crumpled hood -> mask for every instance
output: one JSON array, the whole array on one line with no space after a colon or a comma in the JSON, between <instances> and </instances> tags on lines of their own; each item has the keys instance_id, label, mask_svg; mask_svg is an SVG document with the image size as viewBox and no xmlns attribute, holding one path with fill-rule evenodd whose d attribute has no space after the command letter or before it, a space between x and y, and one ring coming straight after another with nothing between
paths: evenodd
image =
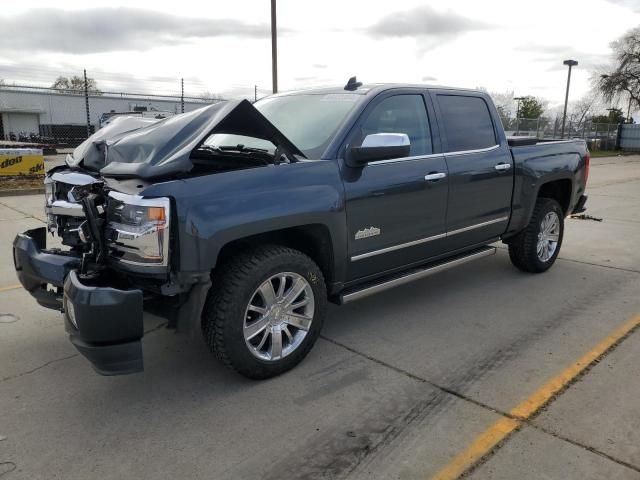
<instances>
[{"instance_id":1,"label":"crumpled hood","mask_svg":"<svg viewBox=\"0 0 640 480\"><path fill-rule=\"evenodd\" d=\"M194 111L159 120L130 117L118 118L90 137L74 150L72 158L68 160L68 164L73 167L82 165L86 168L99 171L106 176L127 176L143 178L167 177L177 173L188 172L193 167L190 157L191 152L206 140L211 133L223 133L249 136L270 141L290 154L305 157L292 143L247 100L217 103Z\"/></svg>"}]
</instances>

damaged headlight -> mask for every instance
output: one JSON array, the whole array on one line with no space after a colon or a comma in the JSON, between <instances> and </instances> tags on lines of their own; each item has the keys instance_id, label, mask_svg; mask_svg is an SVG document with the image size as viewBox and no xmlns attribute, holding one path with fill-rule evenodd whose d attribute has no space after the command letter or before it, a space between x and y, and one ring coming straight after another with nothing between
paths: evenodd
<instances>
[{"instance_id":1,"label":"damaged headlight","mask_svg":"<svg viewBox=\"0 0 640 480\"><path fill-rule=\"evenodd\" d=\"M46 176L44 181L45 195L45 203L47 206L52 204L55 199L55 182L48 176Z\"/></svg>"},{"instance_id":2,"label":"damaged headlight","mask_svg":"<svg viewBox=\"0 0 640 480\"><path fill-rule=\"evenodd\" d=\"M169 232L170 222L170 202L168 198L146 198L111 191L108 195L107 210L107 225L106 236L111 255L123 262L133 264L166 266L168 262Z\"/></svg>"},{"instance_id":3,"label":"damaged headlight","mask_svg":"<svg viewBox=\"0 0 640 480\"><path fill-rule=\"evenodd\" d=\"M45 195L45 213L47 217L47 228L50 233L57 232L57 223L56 219L54 215L47 211L49 206L55 201L55 182L48 176L46 176L44 181Z\"/></svg>"}]
</instances>

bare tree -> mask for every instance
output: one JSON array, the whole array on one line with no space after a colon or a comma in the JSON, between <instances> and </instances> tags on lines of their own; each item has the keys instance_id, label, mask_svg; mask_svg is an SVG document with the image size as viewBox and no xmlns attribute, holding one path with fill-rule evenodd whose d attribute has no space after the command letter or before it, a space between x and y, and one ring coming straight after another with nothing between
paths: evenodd
<instances>
[{"instance_id":1,"label":"bare tree","mask_svg":"<svg viewBox=\"0 0 640 480\"><path fill-rule=\"evenodd\" d=\"M514 91L508 91L506 92L491 92L490 95L494 103L499 110L503 111L506 116L510 117L515 117L517 107L514 98Z\"/></svg>"},{"instance_id":2,"label":"bare tree","mask_svg":"<svg viewBox=\"0 0 640 480\"><path fill-rule=\"evenodd\" d=\"M571 107L567 116L570 123L574 129L579 130L584 126L584 122L589 119L591 110L594 106L596 97L591 95L586 95L576 101L572 102Z\"/></svg>"},{"instance_id":3,"label":"bare tree","mask_svg":"<svg viewBox=\"0 0 640 480\"><path fill-rule=\"evenodd\" d=\"M515 121L516 109L516 103L513 98L514 96L514 91L508 91L506 92L493 92L489 93L495 105L503 125L505 129L511 129Z\"/></svg>"},{"instance_id":4,"label":"bare tree","mask_svg":"<svg viewBox=\"0 0 640 480\"><path fill-rule=\"evenodd\" d=\"M606 111L599 95L595 91L591 91L577 100L569 102L567 107L566 128L575 131L581 131L585 125L588 126L592 116ZM551 118L557 118L559 123L562 121L563 108L563 104L558 104L545 114Z\"/></svg>"},{"instance_id":5,"label":"bare tree","mask_svg":"<svg viewBox=\"0 0 640 480\"><path fill-rule=\"evenodd\" d=\"M640 107L640 27L636 27L628 32L618 40L612 43L611 45L615 58L614 64L608 69L594 77L593 82L605 100L609 102L617 101L621 99L629 99L631 106Z\"/></svg>"},{"instance_id":6,"label":"bare tree","mask_svg":"<svg viewBox=\"0 0 640 480\"><path fill-rule=\"evenodd\" d=\"M205 91L198 95L198 97L204 100L209 101L213 103L218 102L223 100L222 96L218 94L209 91Z\"/></svg>"},{"instance_id":7,"label":"bare tree","mask_svg":"<svg viewBox=\"0 0 640 480\"><path fill-rule=\"evenodd\" d=\"M84 79L79 76L75 76L69 77L59 76L52 85L52 88L63 90L65 90L69 93L78 92L84 92ZM99 95L103 93L97 88L97 82L92 78L87 78L87 88L88 92L94 95Z\"/></svg>"}]
</instances>

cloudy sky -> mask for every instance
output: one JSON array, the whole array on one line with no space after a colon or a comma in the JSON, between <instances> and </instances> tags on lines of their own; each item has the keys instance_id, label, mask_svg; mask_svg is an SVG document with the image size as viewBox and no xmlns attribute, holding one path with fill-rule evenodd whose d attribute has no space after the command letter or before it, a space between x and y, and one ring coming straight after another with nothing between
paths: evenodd
<instances>
[{"instance_id":1,"label":"cloudy sky","mask_svg":"<svg viewBox=\"0 0 640 480\"><path fill-rule=\"evenodd\" d=\"M640 25L640 0L538 0L531 2L488 0L387 0L315 1L278 0L280 90L344 83L352 75L365 82L409 82L485 88L493 92L514 91L515 95L533 95L548 98L552 105L563 101L566 71L561 61L569 57L581 62L572 79L572 97L576 98L588 92L590 73L609 60L609 43L631 28ZM230 96L251 95L256 84L261 95L268 93L271 86L269 21L270 0L196 1L136 1L24 0L20 2L4 2L0 15L3 33L0 43L0 78L20 84L47 85L58 75L80 74L85 67L103 90L178 93L180 77L184 77L186 94L197 94L207 91Z\"/></svg>"}]
</instances>

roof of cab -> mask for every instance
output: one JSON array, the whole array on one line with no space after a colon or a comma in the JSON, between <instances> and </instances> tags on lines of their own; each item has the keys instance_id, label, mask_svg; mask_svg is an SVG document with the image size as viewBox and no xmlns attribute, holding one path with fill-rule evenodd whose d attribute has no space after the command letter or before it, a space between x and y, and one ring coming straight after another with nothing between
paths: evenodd
<instances>
[{"instance_id":1,"label":"roof of cab","mask_svg":"<svg viewBox=\"0 0 640 480\"><path fill-rule=\"evenodd\" d=\"M361 85L354 89L347 89L343 86L304 89L288 91L275 94L269 97L275 97L304 94L305 95L343 94L374 95L386 90L401 88L412 88L431 89L450 90L464 92L487 93L476 89L460 88L436 85L399 83L371 83Z\"/></svg>"}]
</instances>

